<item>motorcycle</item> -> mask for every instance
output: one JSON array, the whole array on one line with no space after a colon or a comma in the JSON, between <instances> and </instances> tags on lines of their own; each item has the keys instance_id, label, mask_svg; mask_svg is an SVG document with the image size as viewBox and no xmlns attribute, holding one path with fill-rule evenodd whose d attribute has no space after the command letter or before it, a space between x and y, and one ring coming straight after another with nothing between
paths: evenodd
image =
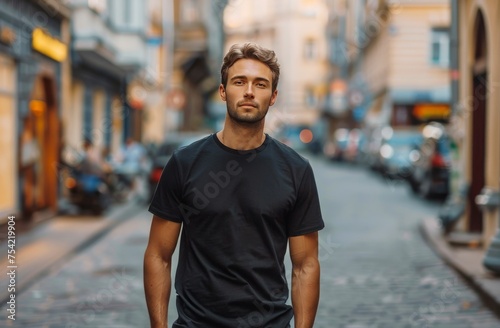
<instances>
[{"instance_id":1,"label":"motorcycle","mask_svg":"<svg viewBox=\"0 0 500 328\"><path fill-rule=\"evenodd\" d=\"M117 203L123 203L128 199L130 191L132 187L132 179L125 174L115 168L106 174L106 181L113 201Z\"/></svg>"},{"instance_id":2,"label":"motorcycle","mask_svg":"<svg viewBox=\"0 0 500 328\"><path fill-rule=\"evenodd\" d=\"M93 215L100 215L106 208L109 203L109 188L103 177L96 174L85 172L77 166L65 165L68 170L68 173L65 178L64 184L68 192L67 193L68 199L70 203L78 208L80 212L90 211Z\"/></svg>"}]
</instances>

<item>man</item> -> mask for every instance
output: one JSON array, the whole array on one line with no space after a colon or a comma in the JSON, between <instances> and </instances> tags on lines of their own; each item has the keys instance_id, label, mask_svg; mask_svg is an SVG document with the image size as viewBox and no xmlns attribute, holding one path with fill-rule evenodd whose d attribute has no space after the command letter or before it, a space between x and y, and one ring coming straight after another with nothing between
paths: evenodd
<instances>
[{"instance_id":1,"label":"man","mask_svg":"<svg viewBox=\"0 0 500 328\"><path fill-rule=\"evenodd\" d=\"M144 279L146 299L152 327L167 327L167 314L171 283L170 273L171 259L183 224L179 258L175 282L178 318L171 327L222 328L271 327L276 328L290 327L290 321L295 315L295 327L313 327L319 299L318 231L324 227L313 172L308 162L292 150L264 133L264 123L268 108L274 104L278 95L279 66L274 52L252 43L232 46L223 61L219 91L221 98L228 105L224 129L175 152L166 165L149 209L153 216L149 242L144 257ZM286 304L289 294L283 262L288 242L292 264L292 307Z\"/></svg>"},{"instance_id":2,"label":"man","mask_svg":"<svg viewBox=\"0 0 500 328\"><path fill-rule=\"evenodd\" d=\"M148 172L150 164L148 158L146 149L142 144L131 137L128 137L122 150L115 168L116 172L125 184L130 186L130 192L128 196L131 199L136 197L140 201L146 201L146 172Z\"/></svg>"},{"instance_id":3,"label":"man","mask_svg":"<svg viewBox=\"0 0 500 328\"><path fill-rule=\"evenodd\" d=\"M85 138L83 145L83 155L81 160L78 164L78 169L80 169L82 173L86 174L93 175L103 178L106 171L107 171L107 167L104 163L98 151L94 146L91 140Z\"/></svg>"}]
</instances>

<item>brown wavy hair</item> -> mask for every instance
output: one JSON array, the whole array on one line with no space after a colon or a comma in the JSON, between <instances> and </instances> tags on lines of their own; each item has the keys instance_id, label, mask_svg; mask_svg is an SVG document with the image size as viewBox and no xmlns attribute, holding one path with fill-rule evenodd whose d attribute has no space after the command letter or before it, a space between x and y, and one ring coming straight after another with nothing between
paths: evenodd
<instances>
[{"instance_id":1,"label":"brown wavy hair","mask_svg":"<svg viewBox=\"0 0 500 328\"><path fill-rule=\"evenodd\" d=\"M254 59L263 63L269 67L272 73L272 91L274 92L278 85L280 70L280 66L274 51L263 47L255 43L248 42L243 44L233 44L226 55L225 55L221 69L221 82L225 89L226 88L229 68L237 61L241 59Z\"/></svg>"}]
</instances>

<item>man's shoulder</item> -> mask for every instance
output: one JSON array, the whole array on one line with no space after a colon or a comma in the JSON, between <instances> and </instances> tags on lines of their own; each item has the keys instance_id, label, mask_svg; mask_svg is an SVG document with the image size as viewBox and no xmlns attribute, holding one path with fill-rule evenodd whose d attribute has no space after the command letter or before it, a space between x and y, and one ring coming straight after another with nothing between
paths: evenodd
<instances>
[{"instance_id":1,"label":"man's shoulder","mask_svg":"<svg viewBox=\"0 0 500 328\"><path fill-rule=\"evenodd\" d=\"M191 160L195 157L199 155L199 153L210 148L212 145L212 138L213 138L212 134L203 136L195 137L185 140L174 152L173 155L179 160Z\"/></svg>"},{"instance_id":2,"label":"man's shoulder","mask_svg":"<svg viewBox=\"0 0 500 328\"><path fill-rule=\"evenodd\" d=\"M289 146L285 144L274 138L270 137L271 141L272 147L274 147L275 153L280 156L288 162L295 165L300 167L309 165L309 161L295 150Z\"/></svg>"}]
</instances>

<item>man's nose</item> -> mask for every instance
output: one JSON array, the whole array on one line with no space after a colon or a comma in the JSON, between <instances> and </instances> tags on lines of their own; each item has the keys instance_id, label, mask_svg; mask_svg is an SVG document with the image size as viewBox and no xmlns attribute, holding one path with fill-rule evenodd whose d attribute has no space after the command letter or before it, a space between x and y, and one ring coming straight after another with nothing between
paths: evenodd
<instances>
[{"instance_id":1,"label":"man's nose","mask_svg":"<svg viewBox=\"0 0 500 328\"><path fill-rule=\"evenodd\" d=\"M243 96L250 98L254 98L253 87L251 83L250 82L245 90L245 95Z\"/></svg>"}]
</instances>

